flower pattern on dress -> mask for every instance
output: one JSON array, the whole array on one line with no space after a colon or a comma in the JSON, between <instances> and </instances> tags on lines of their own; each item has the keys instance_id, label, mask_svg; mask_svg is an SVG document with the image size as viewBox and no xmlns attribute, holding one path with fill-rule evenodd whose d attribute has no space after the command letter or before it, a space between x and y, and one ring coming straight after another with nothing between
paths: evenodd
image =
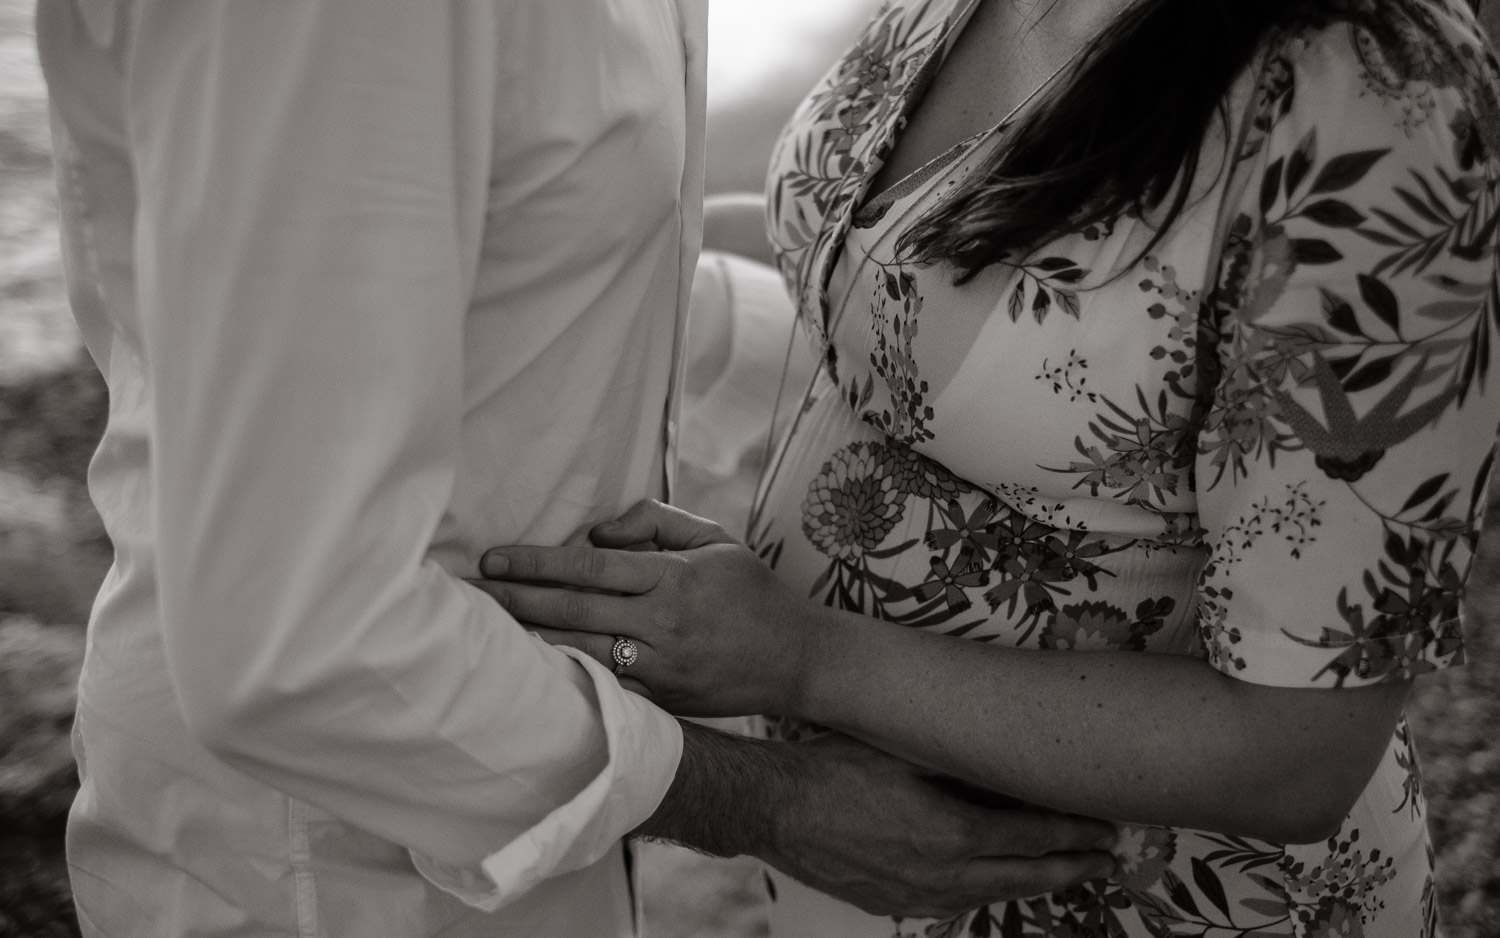
<instances>
[{"instance_id":1,"label":"flower pattern on dress","mask_svg":"<svg viewBox=\"0 0 1500 938\"><path fill-rule=\"evenodd\" d=\"M868 551L878 548L902 516L905 494L898 485L894 461L886 449L863 443L857 443L836 452L810 487L803 511L803 530L808 539L826 554L840 561L856 560Z\"/></svg>"},{"instance_id":2,"label":"flower pattern on dress","mask_svg":"<svg viewBox=\"0 0 1500 938\"><path fill-rule=\"evenodd\" d=\"M1176 852L1176 836L1169 828L1122 825L1115 851L1119 867L1115 880L1126 890L1144 890L1157 883L1167 871Z\"/></svg>"},{"instance_id":3,"label":"flower pattern on dress","mask_svg":"<svg viewBox=\"0 0 1500 938\"><path fill-rule=\"evenodd\" d=\"M1500 85L1469 12L1455 0L1357 0L1352 16L1280 35L1235 85L1225 166L1204 166L1204 192L1160 239L1140 213L1128 213L1007 257L960 287L946 266L907 264L893 248L906 223L998 146L1004 127L855 212L968 4L965 0L892 0L794 118L772 161L770 234L807 331L824 363L759 494L749 542L787 583L830 606L946 635L1049 652L1089 651L1195 655L1236 680L1330 691L1407 678L1461 661L1458 615L1500 415L1490 358L1499 335ZM897 921L869 935L958 936L1347 936L1432 938L1437 922L1416 743L1402 720L1366 792L1331 840L1311 845L1273 844L1206 831L1126 826L1114 878L941 921ZM774 732L788 738L816 730L781 720Z\"/></svg>"},{"instance_id":4,"label":"flower pattern on dress","mask_svg":"<svg viewBox=\"0 0 1500 938\"><path fill-rule=\"evenodd\" d=\"M1170 597L1143 600L1136 608L1133 615L1107 601L1095 600L1065 606L1049 618L1039 637L1039 647L1050 650L1122 650L1141 651L1145 649L1147 639L1162 628L1175 606L1175 600Z\"/></svg>"}]
</instances>

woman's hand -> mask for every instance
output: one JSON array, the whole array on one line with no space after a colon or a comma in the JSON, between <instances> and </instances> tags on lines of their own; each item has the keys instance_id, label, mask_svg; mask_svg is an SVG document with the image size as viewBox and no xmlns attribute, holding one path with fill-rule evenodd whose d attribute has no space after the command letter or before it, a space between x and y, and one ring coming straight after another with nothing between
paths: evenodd
<instances>
[{"instance_id":1,"label":"woman's hand","mask_svg":"<svg viewBox=\"0 0 1500 938\"><path fill-rule=\"evenodd\" d=\"M596 547L502 547L489 550L480 561L484 580L471 581L549 642L574 646L612 668L611 650L618 635L634 640L640 657L621 674L623 684L642 692L671 712L691 716L725 716L759 713L794 713L802 683L808 648L823 608L795 596L746 548L716 524L649 499L590 532Z\"/></svg>"}]
</instances>

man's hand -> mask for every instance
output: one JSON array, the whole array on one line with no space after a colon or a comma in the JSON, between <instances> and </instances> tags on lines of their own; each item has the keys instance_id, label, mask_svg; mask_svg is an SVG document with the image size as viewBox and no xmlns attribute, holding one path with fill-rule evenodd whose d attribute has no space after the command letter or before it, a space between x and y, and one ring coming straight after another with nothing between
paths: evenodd
<instances>
[{"instance_id":1,"label":"man's hand","mask_svg":"<svg viewBox=\"0 0 1500 938\"><path fill-rule=\"evenodd\" d=\"M953 915L994 902L1047 893L1112 874L1115 862L1107 851L1115 837L1114 827L1103 822L1029 809L993 809L959 798L918 768L851 739L831 733L804 743L769 743L732 737L686 723L684 758L676 780L659 810L636 833L674 841L718 855L751 854L809 885L873 913L917 917Z\"/></svg>"}]
</instances>

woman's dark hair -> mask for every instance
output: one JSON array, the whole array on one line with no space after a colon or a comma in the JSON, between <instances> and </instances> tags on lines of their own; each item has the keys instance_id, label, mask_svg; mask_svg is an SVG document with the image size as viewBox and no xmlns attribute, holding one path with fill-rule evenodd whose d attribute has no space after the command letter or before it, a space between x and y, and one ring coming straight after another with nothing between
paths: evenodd
<instances>
[{"instance_id":1,"label":"woman's dark hair","mask_svg":"<svg viewBox=\"0 0 1500 938\"><path fill-rule=\"evenodd\" d=\"M1223 102L1236 77L1250 64L1264 40L1295 21L1339 12L1348 5L1338 0L1144 0L1131 7L1083 52L1076 67L1047 106L1033 109L1008 131L1008 142L950 196L903 235L898 245L904 258L919 262L946 262L958 267L962 284L988 266L1057 235L1115 217L1131 209L1157 209L1170 197L1157 229L1158 239L1185 207L1191 184L1199 162L1202 140L1216 114L1224 119Z\"/></svg>"}]
</instances>

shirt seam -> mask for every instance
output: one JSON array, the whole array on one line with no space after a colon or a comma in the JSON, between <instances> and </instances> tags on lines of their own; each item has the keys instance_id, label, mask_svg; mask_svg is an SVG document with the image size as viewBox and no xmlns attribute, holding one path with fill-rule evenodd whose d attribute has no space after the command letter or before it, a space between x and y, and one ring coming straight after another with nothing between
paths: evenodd
<instances>
[{"instance_id":1,"label":"shirt seam","mask_svg":"<svg viewBox=\"0 0 1500 938\"><path fill-rule=\"evenodd\" d=\"M295 894L298 938L319 938L319 927L317 909L317 893L315 875L311 865L311 852L307 824L307 806L297 799L287 796L286 801L291 864Z\"/></svg>"}]
</instances>

